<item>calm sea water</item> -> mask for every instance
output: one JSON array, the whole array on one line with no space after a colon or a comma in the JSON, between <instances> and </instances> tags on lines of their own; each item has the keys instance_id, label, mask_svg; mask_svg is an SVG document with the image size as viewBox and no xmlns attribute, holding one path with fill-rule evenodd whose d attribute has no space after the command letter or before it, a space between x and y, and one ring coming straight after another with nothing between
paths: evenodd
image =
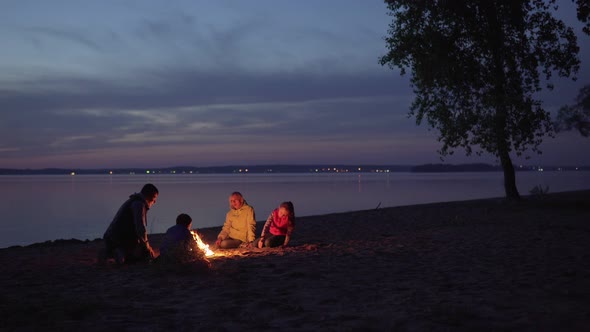
<instances>
[{"instance_id":1,"label":"calm sea water","mask_svg":"<svg viewBox=\"0 0 590 332\"><path fill-rule=\"evenodd\" d=\"M176 216L180 213L187 213L192 216L195 229L222 225L228 208L228 195L234 191L240 191L255 209L257 221L265 220L269 213L282 201L290 200L294 203L297 216L314 215L394 206L503 196L503 177L501 172L481 173L403 173L298 174L148 175L0 176L1 199L0 212L0 248L58 239L93 239L101 237L120 205L131 193L139 192L144 183L153 183L159 188L160 194L157 202L148 214L148 232L161 233L175 223ZM578 171L563 172L522 172L517 174L517 184L521 194L526 194L536 185L549 186L549 192L590 189L590 172Z\"/></svg>"}]
</instances>

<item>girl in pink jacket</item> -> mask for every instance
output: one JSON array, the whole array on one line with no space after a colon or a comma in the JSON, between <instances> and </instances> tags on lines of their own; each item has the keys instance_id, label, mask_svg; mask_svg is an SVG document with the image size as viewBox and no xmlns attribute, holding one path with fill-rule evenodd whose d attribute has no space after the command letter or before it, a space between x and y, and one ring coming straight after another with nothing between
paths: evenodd
<instances>
[{"instance_id":1,"label":"girl in pink jacket","mask_svg":"<svg viewBox=\"0 0 590 332\"><path fill-rule=\"evenodd\" d=\"M269 247L287 246L295 225L295 218L294 207L291 201L281 203L279 207L271 212L262 230L261 237L254 242L258 248Z\"/></svg>"}]
</instances>

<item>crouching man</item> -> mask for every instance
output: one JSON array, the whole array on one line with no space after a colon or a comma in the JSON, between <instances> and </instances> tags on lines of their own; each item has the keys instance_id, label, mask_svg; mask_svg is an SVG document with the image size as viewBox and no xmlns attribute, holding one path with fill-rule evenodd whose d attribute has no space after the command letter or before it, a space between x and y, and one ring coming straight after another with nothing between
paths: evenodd
<instances>
[{"instance_id":1,"label":"crouching man","mask_svg":"<svg viewBox=\"0 0 590 332\"><path fill-rule=\"evenodd\" d=\"M147 228L147 212L155 203L159 193L157 188L152 184L145 184L139 193L134 193L121 206L110 224L103 237L105 244L105 248L99 255L99 262L105 262L106 259L113 258L119 264L141 262L149 262L155 258L155 254L148 241Z\"/></svg>"}]
</instances>

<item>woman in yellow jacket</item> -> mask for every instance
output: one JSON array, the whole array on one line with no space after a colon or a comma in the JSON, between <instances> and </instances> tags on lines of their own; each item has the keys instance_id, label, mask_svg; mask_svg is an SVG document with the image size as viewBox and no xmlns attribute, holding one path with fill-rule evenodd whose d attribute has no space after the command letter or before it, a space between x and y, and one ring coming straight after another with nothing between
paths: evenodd
<instances>
[{"instance_id":1,"label":"woman in yellow jacket","mask_svg":"<svg viewBox=\"0 0 590 332\"><path fill-rule=\"evenodd\" d=\"M230 209L226 216L226 219L221 231L218 236L216 243L216 247L223 249L236 248L243 245L249 247L251 247L255 237L255 231L256 225L254 209L246 203L241 193L237 192L233 192L229 198Z\"/></svg>"}]
</instances>

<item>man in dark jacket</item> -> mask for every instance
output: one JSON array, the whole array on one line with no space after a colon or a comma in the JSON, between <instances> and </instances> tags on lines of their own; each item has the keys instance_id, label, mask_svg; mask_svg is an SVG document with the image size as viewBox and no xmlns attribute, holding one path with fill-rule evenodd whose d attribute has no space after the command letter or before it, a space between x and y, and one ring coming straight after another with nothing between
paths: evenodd
<instances>
[{"instance_id":1,"label":"man in dark jacket","mask_svg":"<svg viewBox=\"0 0 590 332\"><path fill-rule=\"evenodd\" d=\"M155 258L154 252L148 241L147 230L147 212L155 203L159 193L157 188L152 184L145 184L140 193L136 193L130 196L128 200L123 203L110 224L103 237L106 248L99 256L99 260L104 262L107 258L114 258L117 263L131 263L141 261L149 261Z\"/></svg>"}]
</instances>

